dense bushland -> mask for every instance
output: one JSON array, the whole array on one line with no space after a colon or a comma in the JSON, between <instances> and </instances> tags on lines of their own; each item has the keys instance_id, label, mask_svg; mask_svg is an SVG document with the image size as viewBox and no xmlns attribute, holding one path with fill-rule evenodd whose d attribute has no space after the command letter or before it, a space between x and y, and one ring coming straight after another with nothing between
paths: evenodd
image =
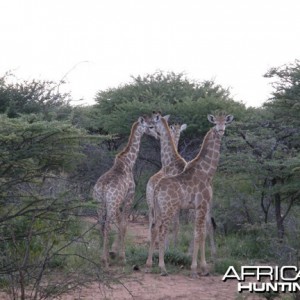
<instances>
[{"instance_id":1,"label":"dense bushland","mask_svg":"<svg viewBox=\"0 0 300 300\"><path fill-rule=\"evenodd\" d=\"M84 221L83 217L96 214L96 204L91 199L91 189L98 177L111 167L114 157L126 143L132 123L142 114L149 114L155 109L171 115L170 123L185 123L189 126L182 135L179 145L179 151L186 160L192 159L199 150L203 138L210 126L205 116L220 110L234 115L236 121L226 129L219 168L214 181L213 215L216 221L217 260L213 271L223 274L228 265L260 261L278 264L297 264L299 259L300 235L300 64L297 60L289 65L273 68L266 73L266 77L273 79L273 96L260 108L247 108L243 103L235 101L228 90L212 81L199 82L190 80L181 74L159 72L142 77L132 78L131 82L118 87L97 92L95 105L86 107L74 107L70 106L71 94L61 94L57 83L41 81L10 83L8 73L0 79L0 283L0 287L11 294L12 298L33 299L49 298L92 280L104 282L109 279L99 263L101 238L95 225ZM145 188L148 178L161 167L159 141L145 135L142 141L140 152L134 171L137 187L132 213L133 217L148 214L145 198ZM177 267L189 267L190 259L186 254L192 233L192 226L185 224L187 214L182 212L181 219L180 245L174 250L171 245L165 261ZM127 251L128 264L143 264L146 259L146 248L134 246L129 243Z\"/></svg>"}]
</instances>

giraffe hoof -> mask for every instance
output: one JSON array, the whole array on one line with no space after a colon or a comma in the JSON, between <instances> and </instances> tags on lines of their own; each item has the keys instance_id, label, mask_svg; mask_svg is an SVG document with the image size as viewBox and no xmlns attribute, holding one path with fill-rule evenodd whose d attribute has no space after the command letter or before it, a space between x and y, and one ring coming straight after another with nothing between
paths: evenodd
<instances>
[{"instance_id":1,"label":"giraffe hoof","mask_svg":"<svg viewBox=\"0 0 300 300\"><path fill-rule=\"evenodd\" d=\"M209 272L209 268L206 266L204 266L200 268L200 275L203 276L208 276L211 274Z\"/></svg>"},{"instance_id":2,"label":"giraffe hoof","mask_svg":"<svg viewBox=\"0 0 300 300\"><path fill-rule=\"evenodd\" d=\"M133 265L132 268L133 271L140 271L140 267L137 265Z\"/></svg>"},{"instance_id":3,"label":"giraffe hoof","mask_svg":"<svg viewBox=\"0 0 300 300\"><path fill-rule=\"evenodd\" d=\"M112 259L116 259L117 255L116 252L112 251L109 252L109 257Z\"/></svg>"},{"instance_id":4,"label":"giraffe hoof","mask_svg":"<svg viewBox=\"0 0 300 300\"><path fill-rule=\"evenodd\" d=\"M143 272L147 273L151 273L152 268L153 264L152 260L147 259L145 266L145 271Z\"/></svg>"},{"instance_id":5,"label":"giraffe hoof","mask_svg":"<svg viewBox=\"0 0 300 300\"><path fill-rule=\"evenodd\" d=\"M192 272L190 276L192 279L199 279L199 274L196 272Z\"/></svg>"},{"instance_id":6,"label":"giraffe hoof","mask_svg":"<svg viewBox=\"0 0 300 300\"><path fill-rule=\"evenodd\" d=\"M162 271L160 275L161 276L165 276L163 277L168 276L168 273L166 271Z\"/></svg>"}]
</instances>

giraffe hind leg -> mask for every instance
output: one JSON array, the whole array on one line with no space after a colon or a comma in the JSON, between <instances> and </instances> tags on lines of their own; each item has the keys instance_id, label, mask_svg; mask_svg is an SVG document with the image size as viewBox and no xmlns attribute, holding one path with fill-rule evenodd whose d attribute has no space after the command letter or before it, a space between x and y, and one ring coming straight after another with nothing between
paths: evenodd
<instances>
[{"instance_id":1,"label":"giraffe hind leg","mask_svg":"<svg viewBox=\"0 0 300 300\"><path fill-rule=\"evenodd\" d=\"M106 269L107 268L109 267L109 263L108 258L109 260L108 251L108 244L109 240L108 238L110 231L110 222L109 220L105 220L104 222L103 233L103 246L102 255L101 259Z\"/></svg>"},{"instance_id":2,"label":"giraffe hind leg","mask_svg":"<svg viewBox=\"0 0 300 300\"><path fill-rule=\"evenodd\" d=\"M150 225L151 227L150 243L149 244L148 257L146 263L146 272L150 272L151 269L153 264L153 256L155 244L157 238L158 232L158 227L157 222L155 223L153 222L153 218L152 221Z\"/></svg>"},{"instance_id":3,"label":"giraffe hind leg","mask_svg":"<svg viewBox=\"0 0 300 300\"><path fill-rule=\"evenodd\" d=\"M102 237L102 248L101 261L104 265L107 269L109 265L108 260L108 235L110 231L110 223L107 217L106 207L105 206L103 203L103 201L98 210L98 218L100 233Z\"/></svg>"},{"instance_id":4,"label":"giraffe hind leg","mask_svg":"<svg viewBox=\"0 0 300 300\"><path fill-rule=\"evenodd\" d=\"M120 248L120 230L121 219L120 212L117 212L115 218L116 221L114 223L115 227L114 225L117 234L114 234L114 238L113 243L111 247L111 251L109 251L109 254L110 258L114 259L117 258L118 253Z\"/></svg>"},{"instance_id":5,"label":"giraffe hind leg","mask_svg":"<svg viewBox=\"0 0 300 300\"><path fill-rule=\"evenodd\" d=\"M160 276L168 276L168 274L166 268L164 259L165 251L165 244L166 236L168 232L168 228L169 222L162 222L159 229L159 265L161 272Z\"/></svg>"}]
</instances>

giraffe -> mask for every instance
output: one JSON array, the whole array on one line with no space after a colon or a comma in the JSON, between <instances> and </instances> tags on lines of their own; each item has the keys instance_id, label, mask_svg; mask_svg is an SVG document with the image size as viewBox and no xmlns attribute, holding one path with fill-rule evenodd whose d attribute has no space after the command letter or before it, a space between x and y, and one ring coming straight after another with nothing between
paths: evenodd
<instances>
[{"instance_id":1,"label":"giraffe","mask_svg":"<svg viewBox=\"0 0 300 300\"><path fill-rule=\"evenodd\" d=\"M149 210L149 241L151 236L151 229L153 209L153 199L154 189L157 184L160 180L162 178L167 175L164 170L170 170L166 167L173 164L172 160L178 156L171 153L169 153L162 150L164 149L171 152L174 151L173 146L165 147L165 144L169 144L172 140L176 149L178 148L178 144L181 132L187 128L187 124L178 125L180 124L175 124L169 126L171 136L171 140L169 139L169 135L165 133L166 141L162 135L160 139L161 141L161 160L162 168L158 172L151 176L147 184L146 191L146 198ZM178 169L175 165L175 171L171 174L182 171L186 163L184 159L182 159L182 163ZM168 127L164 126L164 130L166 131ZM167 120L168 116L163 117ZM177 226L177 221L176 224Z\"/></svg>"},{"instance_id":2,"label":"giraffe","mask_svg":"<svg viewBox=\"0 0 300 300\"><path fill-rule=\"evenodd\" d=\"M168 175L166 172L165 174L166 166L169 172L172 165L174 157L178 158L178 155L169 155L168 151L174 151L172 147L165 146L172 142L168 139L168 135L161 135L161 157L162 169L151 177L147 183L146 192L146 196L147 202L149 209L149 239L151 242L151 228L152 224L153 206L154 189L157 184L163 176L173 175L182 171L182 164L180 168L175 168L172 173L170 171ZM216 253L216 249L214 239L214 230L210 212L207 217L207 230L210 240L211 256L214 260ZM169 127L172 139L177 150L180 137L181 132L187 128L186 124L178 125L180 124L176 124ZM174 217L174 226L173 230L174 240L174 246L176 247L179 228L179 210ZM192 241L189 248L190 248L189 253L193 252L192 251L193 245L193 241ZM153 116L156 117L160 114L153 112ZM182 157L181 162L187 163ZM163 117L168 121L169 116Z\"/></svg>"},{"instance_id":3,"label":"giraffe","mask_svg":"<svg viewBox=\"0 0 300 300\"><path fill-rule=\"evenodd\" d=\"M122 262L125 263L125 250L124 239L126 230L128 214L134 197L135 185L133 175L133 168L138 155L141 139L144 133L158 138L157 132L151 117L139 117L137 121L132 126L128 142L126 146L115 158L113 166L99 178L94 187L93 192L93 198L99 203L98 216L103 237L103 245L102 260L105 266L108 267L108 237L112 224L116 225L118 233L118 237L116 241L113 245L114 250L119 250L119 255Z\"/></svg>"},{"instance_id":4,"label":"giraffe","mask_svg":"<svg viewBox=\"0 0 300 300\"><path fill-rule=\"evenodd\" d=\"M146 191L146 196L147 202L149 209L149 232L150 244L151 242L151 230L154 211L153 199L154 195L154 191L155 187L158 183L164 176L175 175L179 173L185 168L186 162L179 154L177 150L177 147L180 135L180 129L176 134L175 130L170 128L167 122L169 117L169 115L162 117L160 112L153 112L153 119L156 125L156 129L160 139L161 149L161 160L162 166L161 170L152 176L149 180L147 184ZM187 126L184 124L181 129L184 130Z\"/></svg>"},{"instance_id":5,"label":"giraffe","mask_svg":"<svg viewBox=\"0 0 300 300\"><path fill-rule=\"evenodd\" d=\"M224 134L226 125L231 123L233 119L232 115L225 115L223 114L218 116L208 115L208 120L215 125L207 133L204 139L200 150L198 154L192 161L188 162L183 171L178 175L162 178L155 188L154 195L154 218L151 233L151 240L146 265L147 269L152 267L152 259L154 248L154 242L157 236L159 237L159 266L161 271L161 275L167 275L164 259L164 241L169 225L177 211L182 208L195 208L194 238L191 271L192 278L198 277L197 268L197 260L199 247L200 245L200 267L203 272L207 274L207 266L205 256L206 223L212 197L212 189L211 182L216 171L220 155L221 138Z\"/></svg>"}]
</instances>

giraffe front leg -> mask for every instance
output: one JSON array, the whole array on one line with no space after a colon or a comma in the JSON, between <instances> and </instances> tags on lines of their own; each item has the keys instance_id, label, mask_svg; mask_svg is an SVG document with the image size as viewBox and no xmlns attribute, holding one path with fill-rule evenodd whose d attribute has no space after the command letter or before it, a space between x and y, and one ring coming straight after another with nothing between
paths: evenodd
<instances>
[{"instance_id":1,"label":"giraffe front leg","mask_svg":"<svg viewBox=\"0 0 300 300\"><path fill-rule=\"evenodd\" d=\"M174 219L174 228L173 226L174 234L173 232L174 238L174 245L175 249L177 247L178 237L179 228L180 222L179 218L180 216L180 211L179 211L175 214Z\"/></svg>"},{"instance_id":2,"label":"giraffe front leg","mask_svg":"<svg viewBox=\"0 0 300 300\"><path fill-rule=\"evenodd\" d=\"M194 239L193 252L191 270L191 275L194 279L198 277L197 268L197 261L199 248L200 246L200 265L201 273L205 275L208 275L205 254L205 250L206 228L206 221L205 214L204 214L198 210L196 212L195 222L194 235Z\"/></svg>"},{"instance_id":3,"label":"giraffe front leg","mask_svg":"<svg viewBox=\"0 0 300 300\"><path fill-rule=\"evenodd\" d=\"M210 243L210 244L211 259L214 263L216 259L216 248L214 234L214 227L213 222L214 222L210 214L209 213L206 219L206 223L207 233L209 237Z\"/></svg>"},{"instance_id":4,"label":"giraffe front leg","mask_svg":"<svg viewBox=\"0 0 300 300\"><path fill-rule=\"evenodd\" d=\"M125 265L126 263L125 243L125 238L127 227L127 218L123 213L122 220L120 226L120 247L119 256L121 264Z\"/></svg>"}]
</instances>

